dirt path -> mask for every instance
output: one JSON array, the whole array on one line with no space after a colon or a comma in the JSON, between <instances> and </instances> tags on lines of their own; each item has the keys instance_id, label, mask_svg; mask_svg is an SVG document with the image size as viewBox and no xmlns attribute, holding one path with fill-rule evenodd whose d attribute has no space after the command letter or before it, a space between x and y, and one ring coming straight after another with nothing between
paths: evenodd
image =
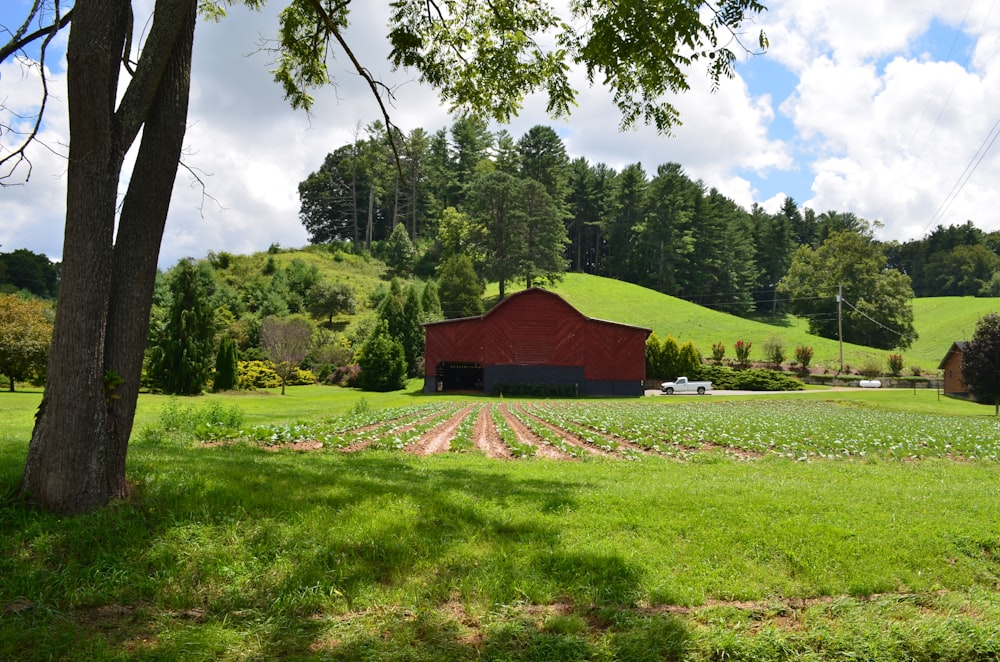
<instances>
[{"instance_id":1,"label":"dirt path","mask_svg":"<svg viewBox=\"0 0 1000 662\"><path fill-rule=\"evenodd\" d=\"M360 451L365 449L373 443L386 435L378 436L360 440L347 446L336 449L340 452L349 453ZM408 425L399 428L393 432L407 432L431 418L435 417L437 413L432 413ZM382 423L374 425L361 427L352 431L355 433L360 433L376 429L382 426Z\"/></svg>"},{"instance_id":2,"label":"dirt path","mask_svg":"<svg viewBox=\"0 0 1000 662\"><path fill-rule=\"evenodd\" d=\"M559 450L541 438L532 431L512 413L508 409L507 404L501 404L499 408L501 413L505 418L508 424L514 431L520 441L537 447L536 455L541 458L560 460L575 460L572 456Z\"/></svg>"},{"instance_id":3,"label":"dirt path","mask_svg":"<svg viewBox=\"0 0 1000 662\"><path fill-rule=\"evenodd\" d=\"M583 449L589 453L602 456L609 456L614 454L585 441L566 430L548 422L524 408L523 403L518 403L514 408L523 415L529 417L538 424L544 426L558 435L568 444Z\"/></svg>"},{"instance_id":4,"label":"dirt path","mask_svg":"<svg viewBox=\"0 0 1000 662\"><path fill-rule=\"evenodd\" d=\"M473 433L473 444L491 458L502 459L513 459L509 448L504 444L492 421L491 407L487 405L480 409Z\"/></svg>"},{"instance_id":5,"label":"dirt path","mask_svg":"<svg viewBox=\"0 0 1000 662\"><path fill-rule=\"evenodd\" d=\"M450 449L450 442L454 437L457 429L473 409L475 405L469 405L430 430L417 442L406 447L407 452L423 456L438 453L447 453Z\"/></svg>"}]
</instances>

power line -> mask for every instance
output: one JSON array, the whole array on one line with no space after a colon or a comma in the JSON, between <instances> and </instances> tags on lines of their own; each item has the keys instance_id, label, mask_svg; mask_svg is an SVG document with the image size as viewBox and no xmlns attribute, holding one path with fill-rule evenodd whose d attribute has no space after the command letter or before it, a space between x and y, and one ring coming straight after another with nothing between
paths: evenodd
<instances>
[{"instance_id":1,"label":"power line","mask_svg":"<svg viewBox=\"0 0 1000 662\"><path fill-rule=\"evenodd\" d=\"M1000 116L995 123L966 167L945 199L939 206L925 227L924 232L925 235L933 223L944 215L958 196L998 138L998 127L1000 127ZM964 68L976 47L996 5L996 0L993 1L977 33L968 57L963 64Z\"/></svg>"}]
</instances>

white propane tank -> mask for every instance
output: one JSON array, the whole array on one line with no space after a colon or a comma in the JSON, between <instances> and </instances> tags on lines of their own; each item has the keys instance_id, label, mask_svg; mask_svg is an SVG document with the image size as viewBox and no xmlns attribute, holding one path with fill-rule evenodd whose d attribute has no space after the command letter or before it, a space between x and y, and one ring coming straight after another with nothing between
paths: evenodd
<instances>
[{"instance_id":1,"label":"white propane tank","mask_svg":"<svg viewBox=\"0 0 1000 662\"><path fill-rule=\"evenodd\" d=\"M881 380L860 380L858 385L862 388L881 388Z\"/></svg>"}]
</instances>

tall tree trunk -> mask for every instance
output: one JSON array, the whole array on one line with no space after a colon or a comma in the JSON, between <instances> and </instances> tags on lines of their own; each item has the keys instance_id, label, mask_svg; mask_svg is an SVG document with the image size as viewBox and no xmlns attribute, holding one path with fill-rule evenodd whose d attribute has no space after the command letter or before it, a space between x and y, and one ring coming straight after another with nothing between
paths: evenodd
<instances>
[{"instance_id":1,"label":"tall tree trunk","mask_svg":"<svg viewBox=\"0 0 1000 662\"><path fill-rule=\"evenodd\" d=\"M370 253L372 248L374 216L375 190L374 178L369 186L368 207L365 241L366 250Z\"/></svg>"},{"instance_id":2,"label":"tall tree trunk","mask_svg":"<svg viewBox=\"0 0 1000 662\"><path fill-rule=\"evenodd\" d=\"M180 31L145 124L137 158L123 204L116 241L108 329L105 351L106 373L120 375L124 380L108 402L108 442L113 446L116 468L124 477L127 446L133 426L155 282L159 253L172 191L186 131L194 28L197 8L194 0L179 0L186 5Z\"/></svg>"},{"instance_id":3,"label":"tall tree trunk","mask_svg":"<svg viewBox=\"0 0 1000 662\"><path fill-rule=\"evenodd\" d=\"M116 112L115 106L122 53L132 14L128 0L81 1L76 4L67 51L71 139L67 183L67 207L61 284L45 393L37 414L20 489L23 497L47 510L67 514L88 512L126 495L125 456L133 422L157 258L173 180L163 172L175 173L185 126L193 32L197 0L158 0L152 27L135 74ZM142 146L122 211L117 249L114 245L117 188L124 155L145 123Z\"/></svg>"}]
</instances>

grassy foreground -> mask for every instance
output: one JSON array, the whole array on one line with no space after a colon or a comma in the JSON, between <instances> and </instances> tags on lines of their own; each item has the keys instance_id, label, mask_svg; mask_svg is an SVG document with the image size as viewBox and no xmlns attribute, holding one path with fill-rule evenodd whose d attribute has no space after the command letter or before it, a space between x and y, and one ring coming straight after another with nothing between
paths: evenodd
<instances>
[{"instance_id":1,"label":"grassy foreground","mask_svg":"<svg viewBox=\"0 0 1000 662\"><path fill-rule=\"evenodd\" d=\"M0 659L679 660L1000 660L1000 465L994 462L916 461L796 461L774 457L742 462L706 454L685 462L657 458L573 462L489 460L473 452L420 458L397 452L273 452L246 444L206 448L184 436L136 434L128 461L135 498L92 515L67 519L31 512L13 499L39 393L0 396ZM280 396L215 396L190 400L191 406L238 405L249 422L289 421L341 414L358 405L356 391L308 387ZM981 417L986 409L905 392L835 394L860 406ZM170 399L142 396L137 428L153 429ZM368 406L381 408L421 399L419 395L365 395ZM643 399L651 407L689 406L690 399ZM788 395L815 400L822 393Z\"/></svg>"}]
</instances>

